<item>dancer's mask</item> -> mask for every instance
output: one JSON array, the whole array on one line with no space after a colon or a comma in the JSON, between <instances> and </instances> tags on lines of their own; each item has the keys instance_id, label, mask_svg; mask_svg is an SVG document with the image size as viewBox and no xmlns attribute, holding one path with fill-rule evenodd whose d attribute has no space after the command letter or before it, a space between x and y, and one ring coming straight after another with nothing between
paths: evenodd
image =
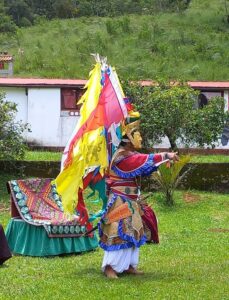
<instances>
[{"instance_id":1,"label":"dancer's mask","mask_svg":"<svg viewBox=\"0 0 229 300\"><path fill-rule=\"evenodd\" d=\"M135 149L139 149L142 148L142 139L139 129L140 131L140 119L139 121L140 116L139 112L135 111L133 111L133 106L128 103L127 106L128 112L128 116L125 121L124 129L123 133L126 134L130 142L131 142ZM129 101L129 99L125 100L125 102Z\"/></svg>"}]
</instances>

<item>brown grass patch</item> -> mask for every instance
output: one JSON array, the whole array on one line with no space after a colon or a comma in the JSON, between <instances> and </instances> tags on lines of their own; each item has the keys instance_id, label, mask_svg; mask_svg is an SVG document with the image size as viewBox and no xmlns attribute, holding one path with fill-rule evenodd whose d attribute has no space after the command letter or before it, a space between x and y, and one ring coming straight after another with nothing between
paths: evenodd
<instances>
[{"instance_id":1,"label":"brown grass patch","mask_svg":"<svg viewBox=\"0 0 229 300\"><path fill-rule=\"evenodd\" d=\"M207 231L214 232L225 232L223 233L228 232L229 232L229 229L217 228L212 228Z\"/></svg>"},{"instance_id":2,"label":"brown grass patch","mask_svg":"<svg viewBox=\"0 0 229 300\"><path fill-rule=\"evenodd\" d=\"M197 195L190 193L185 193L183 196L184 201L187 203L191 203L199 201L201 198L199 195Z\"/></svg>"}]
</instances>

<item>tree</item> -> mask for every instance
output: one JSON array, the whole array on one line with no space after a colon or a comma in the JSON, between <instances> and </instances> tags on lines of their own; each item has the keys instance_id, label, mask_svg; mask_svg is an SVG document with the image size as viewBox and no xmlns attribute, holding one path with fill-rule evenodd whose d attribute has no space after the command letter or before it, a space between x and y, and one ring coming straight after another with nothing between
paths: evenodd
<instances>
[{"instance_id":1,"label":"tree","mask_svg":"<svg viewBox=\"0 0 229 300\"><path fill-rule=\"evenodd\" d=\"M229 1L228 0L224 0L224 4L225 12L226 22L229 23L229 8L228 10Z\"/></svg>"},{"instance_id":2,"label":"tree","mask_svg":"<svg viewBox=\"0 0 229 300\"><path fill-rule=\"evenodd\" d=\"M188 6L191 1L192 0L153 0L154 5L158 10L162 11L171 10L175 10L179 12L185 10Z\"/></svg>"},{"instance_id":3,"label":"tree","mask_svg":"<svg viewBox=\"0 0 229 300\"><path fill-rule=\"evenodd\" d=\"M55 14L57 18L72 18L76 16L78 12L78 11L75 6L72 0L57 0L59 1L54 1L53 7Z\"/></svg>"},{"instance_id":4,"label":"tree","mask_svg":"<svg viewBox=\"0 0 229 300\"><path fill-rule=\"evenodd\" d=\"M197 107L198 92L193 89L186 84L181 83L170 84L162 81L151 87L143 87L129 83L126 87L127 95L132 97L137 108L141 114L141 126L143 138L146 147L151 147L156 143L160 143L163 137L167 136L169 140L172 150L178 149L178 142L182 142L185 146L191 146L195 145L201 147L208 146L214 147L216 143L222 134L226 119L226 115L224 112L224 99L221 97L212 98L209 104L200 109Z\"/></svg>"},{"instance_id":5,"label":"tree","mask_svg":"<svg viewBox=\"0 0 229 300\"><path fill-rule=\"evenodd\" d=\"M10 16L5 15L5 14L0 12L0 33L7 33L5 32L11 33L15 33L17 28L17 27L12 20Z\"/></svg>"},{"instance_id":6,"label":"tree","mask_svg":"<svg viewBox=\"0 0 229 300\"><path fill-rule=\"evenodd\" d=\"M53 8L53 4L57 1L51 0L26 0L27 3L31 9L33 13L35 18L39 16L43 16L44 18L51 19L55 17L55 13Z\"/></svg>"},{"instance_id":7,"label":"tree","mask_svg":"<svg viewBox=\"0 0 229 300\"><path fill-rule=\"evenodd\" d=\"M31 9L27 3L23 0L11 0L13 1L8 1L8 14L11 15L16 25L21 26L29 26L32 24L33 20L33 13Z\"/></svg>"},{"instance_id":8,"label":"tree","mask_svg":"<svg viewBox=\"0 0 229 300\"><path fill-rule=\"evenodd\" d=\"M0 33L3 32L8 32L15 33L16 31L16 26L13 22L10 16L6 15L6 9L4 5L4 1L2 0L0 0Z\"/></svg>"},{"instance_id":9,"label":"tree","mask_svg":"<svg viewBox=\"0 0 229 300\"><path fill-rule=\"evenodd\" d=\"M22 133L26 130L28 130L28 125L20 122L15 122L14 118L17 111L16 104L8 101L5 101L4 97L5 97L4 93L0 92L0 159L11 160L22 158L24 155L26 147L23 140Z\"/></svg>"}]
</instances>

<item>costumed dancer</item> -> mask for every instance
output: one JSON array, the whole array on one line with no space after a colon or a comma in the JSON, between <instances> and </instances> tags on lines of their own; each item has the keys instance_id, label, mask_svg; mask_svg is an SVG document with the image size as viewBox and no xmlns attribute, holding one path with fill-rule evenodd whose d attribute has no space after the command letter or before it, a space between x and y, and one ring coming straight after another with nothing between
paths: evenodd
<instances>
[{"instance_id":1,"label":"costumed dancer","mask_svg":"<svg viewBox=\"0 0 229 300\"><path fill-rule=\"evenodd\" d=\"M6 238L4 231L4 230L1 224L0 225L0 265L1 265L7 260L12 257L8 244Z\"/></svg>"},{"instance_id":2,"label":"costumed dancer","mask_svg":"<svg viewBox=\"0 0 229 300\"><path fill-rule=\"evenodd\" d=\"M105 251L103 269L108 278L117 278L117 274L126 271L130 273L138 274L137 268L139 247L145 243L146 239L143 228L139 203L140 191L139 177L149 175L158 168L156 164L163 160L177 159L176 153L142 154L134 151L140 148L142 139L138 130L139 120L133 120L130 116L139 118L139 114L133 111L131 104L126 99L116 72L114 68L107 64L107 59L95 54L96 63L85 86L86 90L78 103L81 103L80 118L64 151L62 161L62 170L53 182L62 200L64 211L71 213L76 209L79 216L79 222L86 227L86 234L90 234L93 230L90 222L101 216L101 220L98 225L100 237L100 245ZM86 203L82 194L88 187L99 193L99 197L103 203L102 209L97 213L93 215L88 212ZM105 191L105 177L106 181L108 200ZM123 127L128 119L130 124Z\"/></svg>"},{"instance_id":3,"label":"costumed dancer","mask_svg":"<svg viewBox=\"0 0 229 300\"><path fill-rule=\"evenodd\" d=\"M164 161L173 160L178 160L177 154L172 152L153 154L141 154L135 150L142 148L142 139L139 130L139 120L129 118L129 122L126 126L125 131L126 133L122 139L119 147L114 154L111 162L107 179L107 184L109 196L106 210L99 223L100 247L105 251L102 266L102 270L108 278L118 278L118 274L124 272L137 275L143 273L137 269L139 258L139 248L146 242L146 238L141 217L144 213L141 208L140 201L140 192L141 176L146 176L157 170L157 165Z\"/></svg>"}]
</instances>

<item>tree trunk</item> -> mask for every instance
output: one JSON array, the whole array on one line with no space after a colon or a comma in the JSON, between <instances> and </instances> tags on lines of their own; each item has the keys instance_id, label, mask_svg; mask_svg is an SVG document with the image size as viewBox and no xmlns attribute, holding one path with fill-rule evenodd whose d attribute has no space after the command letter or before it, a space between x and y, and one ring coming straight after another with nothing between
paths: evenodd
<instances>
[{"instance_id":1,"label":"tree trunk","mask_svg":"<svg viewBox=\"0 0 229 300\"><path fill-rule=\"evenodd\" d=\"M176 152L177 150L178 152L178 147L177 147L175 139L174 140L171 136L167 135L168 138L171 146L171 150Z\"/></svg>"}]
</instances>

